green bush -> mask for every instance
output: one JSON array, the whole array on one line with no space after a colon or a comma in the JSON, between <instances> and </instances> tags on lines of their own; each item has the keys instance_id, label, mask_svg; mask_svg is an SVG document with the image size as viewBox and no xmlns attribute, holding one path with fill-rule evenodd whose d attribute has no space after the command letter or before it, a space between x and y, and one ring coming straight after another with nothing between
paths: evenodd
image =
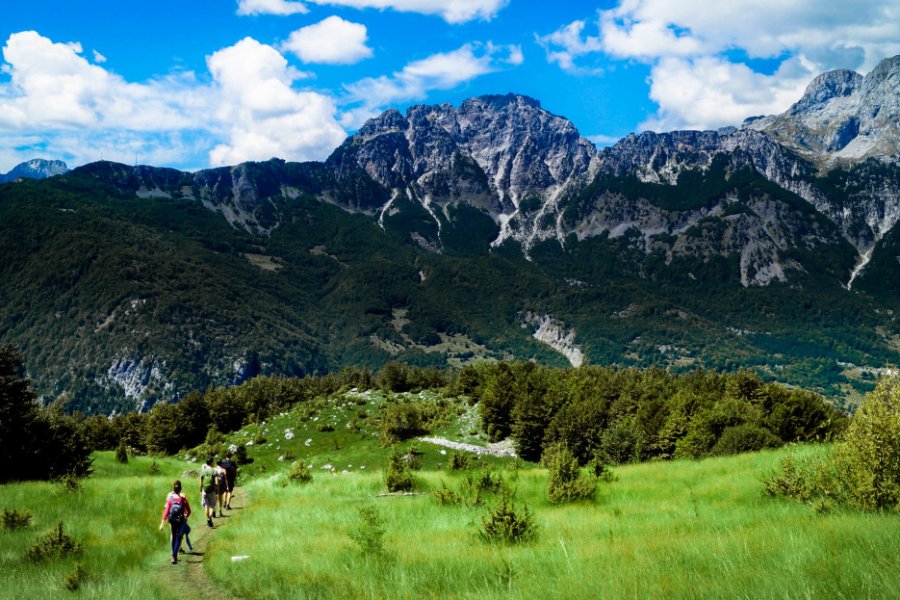
<instances>
[{"instance_id":1,"label":"green bush","mask_svg":"<svg viewBox=\"0 0 900 600\"><path fill-rule=\"evenodd\" d=\"M13 530L27 527L30 523L33 515L27 511L20 511L15 508L10 509L4 508L2 515L3 530Z\"/></svg>"},{"instance_id":2,"label":"green bush","mask_svg":"<svg viewBox=\"0 0 900 600\"><path fill-rule=\"evenodd\" d=\"M383 556L385 551L384 544L384 537L385 533L384 520L375 507L371 506L367 506L360 509L358 515L358 520L354 529L350 532L350 536L358 545L363 554L369 556L378 557Z\"/></svg>"},{"instance_id":3,"label":"green bush","mask_svg":"<svg viewBox=\"0 0 900 600\"><path fill-rule=\"evenodd\" d=\"M747 423L726 428L719 439L709 453L715 455L728 455L761 450L765 448L773 448L782 446L784 441L769 430L751 423Z\"/></svg>"},{"instance_id":4,"label":"green bush","mask_svg":"<svg viewBox=\"0 0 900 600\"><path fill-rule=\"evenodd\" d=\"M153 461L150 465L148 469L148 473L151 475L158 475L160 472L160 468L157 462Z\"/></svg>"},{"instance_id":5,"label":"green bush","mask_svg":"<svg viewBox=\"0 0 900 600\"><path fill-rule=\"evenodd\" d=\"M77 564L74 572L66 576L64 580L64 585L67 590L75 592L80 588L81 584L90 579L90 577L87 572L82 566L81 564Z\"/></svg>"},{"instance_id":6,"label":"green bush","mask_svg":"<svg viewBox=\"0 0 900 600\"><path fill-rule=\"evenodd\" d=\"M461 495L442 482L442 486L440 488L436 488L432 493L439 505L457 505L461 503L462 499Z\"/></svg>"},{"instance_id":7,"label":"green bush","mask_svg":"<svg viewBox=\"0 0 900 600\"><path fill-rule=\"evenodd\" d=\"M574 455L562 444L553 444L545 451L541 462L549 471L549 477L547 497L550 502L555 504L583 500L593 500L596 493L597 479L592 476L583 474Z\"/></svg>"},{"instance_id":8,"label":"green bush","mask_svg":"<svg viewBox=\"0 0 900 600\"><path fill-rule=\"evenodd\" d=\"M463 452L454 451L449 455L448 469L452 471L467 470L471 468L472 464L471 456Z\"/></svg>"},{"instance_id":9,"label":"green bush","mask_svg":"<svg viewBox=\"0 0 900 600\"><path fill-rule=\"evenodd\" d=\"M25 559L31 562L41 562L47 559L57 557L65 557L80 554L83 548L82 544L64 533L64 527L61 521L54 530L38 538L34 544L29 548L25 555Z\"/></svg>"},{"instance_id":10,"label":"green bush","mask_svg":"<svg viewBox=\"0 0 900 600\"><path fill-rule=\"evenodd\" d=\"M116 448L115 457L116 461L123 464L128 464L128 455L126 445L123 439Z\"/></svg>"},{"instance_id":11,"label":"green bush","mask_svg":"<svg viewBox=\"0 0 900 600\"><path fill-rule=\"evenodd\" d=\"M802 501L807 501L813 493L811 479L809 470L798 464L792 455L788 455L782 460L779 471L764 480L765 492L771 496L791 498Z\"/></svg>"},{"instance_id":12,"label":"green bush","mask_svg":"<svg viewBox=\"0 0 900 600\"><path fill-rule=\"evenodd\" d=\"M603 461L600 455L596 454L587 465L588 471L589 473L600 481L610 482L615 480L615 476L605 461Z\"/></svg>"},{"instance_id":13,"label":"green bush","mask_svg":"<svg viewBox=\"0 0 900 600\"><path fill-rule=\"evenodd\" d=\"M380 431L382 444L387 446L428 432L423 425L424 420L420 406L412 403L395 403L387 406L382 417Z\"/></svg>"},{"instance_id":14,"label":"green bush","mask_svg":"<svg viewBox=\"0 0 900 600\"><path fill-rule=\"evenodd\" d=\"M303 460L292 462L292 467L288 475L288 479L293 482L300 483L309 483L312 479L312 474L304 462Z\"/></svg>"},{"instance_id":15,"label":"green bush","mask_svg":"<svg viewBox=\"0 0 900 600\"><path fill-rule=\"evenodd\" d=\"M60 486L59 490L64 493L78 493L81 489L81 479L74 474L70 473L64 475L57 480Z\"/></svg>"},{"instance_id":16,"label":"green bush","mask_svg":"<svg viewBox=\"0 0 900 600\"><path fill-rule=\"evenodd\" d=\"M493 543L499 542L513 544L531 541L536 537L536 526L531 512L526 504L518 511L509 495L504 494L493 511L490 511L487 517L482 517L482 525L481 536L485 541Z\"/></svg>"},{"instance_id":17,"label":"green bush","mask_svg":"<svg viewBox=\"0 0 900 600\"><path fill-rule=\"evenodd\" d=\"M385 484L388 492L393 493L410 491L413 486L413 482L410 468L408 463L402 454L395 450L389 457L385 472Z\"/></svg>"},{"instance_id":18,"label":"green bush","mask_svg":"<svg viewBox=\"0 0 900 600\"><path fill-rule=\"evenodd\" d=\"M841 443L837 446L834 456L836 473L846 492L846 499L852 505L865 510L873 510L897 506L900 501L900 377L894 377L881 383L862 403L853 417Z\"/></svg>"}]
</instances>

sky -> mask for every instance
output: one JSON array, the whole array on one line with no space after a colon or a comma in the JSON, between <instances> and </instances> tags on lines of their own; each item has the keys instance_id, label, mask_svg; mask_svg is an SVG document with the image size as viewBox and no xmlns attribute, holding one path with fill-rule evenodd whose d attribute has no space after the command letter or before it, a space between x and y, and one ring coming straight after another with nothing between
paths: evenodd
<instances>
[{"instance_id":1,"label":"sky","mask_svg":"<svg viewBox=\"0 0 900 600\"><path fill-rule=\"evenodd\" d=\"M101 159L193 170L277 157L289 160L323 160L367 119L390 107L404 110L414 104L458 104L470 96L515 92L537 98L548 111L569 118L583 135L604 146L634 131L714 128L739 124L748 116L783 112L796 101L815 74L842 67L866 73L884 58L900 54L900 0L602 0L130 0L47 0L39 3L5 0L0 11L0 173L32 157L64 160L72 167Z\"/></svg>"}]
</instances>

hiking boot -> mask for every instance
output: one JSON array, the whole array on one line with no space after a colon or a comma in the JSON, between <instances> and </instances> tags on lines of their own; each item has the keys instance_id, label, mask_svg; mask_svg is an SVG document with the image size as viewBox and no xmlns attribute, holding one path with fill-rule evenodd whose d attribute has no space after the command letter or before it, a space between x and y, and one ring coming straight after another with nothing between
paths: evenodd
<instances>
[{"instance_id":1,"label":"hiking boot","mask_svg":"<svg viewBox=\"0 0 900 600\"><path fill-rule=\"evenodd\" d=\"M209 527L213 527L214 526L213 523L212 518L209 518L207 521L207 523Z\"/></svg>"},{"instance_id":2,"label":"hiking boot","mask_svg":"<svg viewBox=\"0 0 900 600\"><path fill-rule=\"evenodd\" d=\"M171 564L175 565L176 563L177 565L177 557L173 556L171 560Z\"/></svg>"}]
</instances>

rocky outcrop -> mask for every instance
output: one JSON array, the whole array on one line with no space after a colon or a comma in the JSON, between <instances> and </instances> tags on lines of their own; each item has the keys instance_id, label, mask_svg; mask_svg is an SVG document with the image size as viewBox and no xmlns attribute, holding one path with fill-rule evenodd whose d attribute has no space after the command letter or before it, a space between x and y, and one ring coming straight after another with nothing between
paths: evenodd
<instances>
[{"instance_id":1,"label":"rocky outcrop","mask_svg":"<svg viewBox=\"0 0 900 600\"><path fill-rule=\"evenodd\" d=\"M840 164L854 164L871 157L897 164L900 155L900 55L882 61L864 77L849 70L838 70L825 73L817 77L809 84L803 97L782 115L747 120L744 127L767 133L780 143L794 150L824 170Z\"/></svg>"},{"instance_id":2,"label":"rocky outcrop","mask_svg":"<svg viewBox=\"0 0 900 600\"><path fill-rule=\"evenodd\" d=\"M579 134L571 122L544 110L536 100L513 94L504 96L484 96L467 100L457 109L448 104L433 106L413 106L403 115L392 109L369 121L328 159L327 164L340 173L352 168L360 168L391 193L391 198L379 212L380 223L387 211L398 210L394 200L401 194L424 208L436 222L438 232L449 223L448 206L460 203L475 207L491 216L501 228L498 242L512 235L526 242L536 233L526 227L516 236L508 225L520 211L535 209L546 212L554 207L563 190L585 182L595 151L594 146ZM426 231L411 232L427 238Z\"/></svg>"},{"instance_id":3,"label":"rocky outcrop","mask_svg":"<svg viewBox=\"0 0 900 600\"><path fill-rule=\"evenodd\" d=\"M0 183L15 181L19 179L42 179L63 174L69 171L65 162L57 160L37 159L32 159L16 166L7 173L4 174L0 173Z\"/></svg>"}]
</instances>

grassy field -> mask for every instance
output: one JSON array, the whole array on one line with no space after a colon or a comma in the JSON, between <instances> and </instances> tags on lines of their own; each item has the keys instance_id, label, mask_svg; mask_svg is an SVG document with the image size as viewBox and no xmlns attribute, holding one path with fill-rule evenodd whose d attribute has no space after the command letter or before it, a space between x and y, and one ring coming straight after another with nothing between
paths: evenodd
<instances>
[{"instance_id":1,"label":"grassy field","mask_svg":"<svg viewBox=\"0 0 900 600\"><path fill-rule=\"evenodd\" d=\"M820 512L813 507L764 497L760 480L778 464L785 450L702 461L647 464L615 469L619 480L602 486L596 503L554 506L545 502L546 473L534 468L504 473L533 512L540 531L535 542L517 546L489 544L480 539L481 520L489 507L440 506L431 496L375 497L383 486L378 474L319 475L308 485L287 485L283 474L257 480L247 486L254 503L251 517L220 533L215 542L220 546L208 566L214 579L246 598L379 598L466 597L489 598L891 598L900 584L900 562L895 551L900 521L894 514L869 515L839 510ZM359 525L358 509L373 505L385 520L385 555L380 558L364 555L349 534ZM458 484L462 475L427 471L416 476L420 490ZM808 447L792 449L797 454L822 450ZM231 562L230 555L250 556L246 561Z\"/></svg>"},{"instance_id":2,"label":"grassy field","mask_svg":"<svg viewBox=\"0 0 900 600\"><path fill-rule=\"evenodd\" d=\"M472 471L447 471L449 451L418 441L422 470L414 473L417 495L383 497L383 468L391 449L380 447L373 418L387 399L376 392L361 398L352 393L310 406L303 406L228 435L225 444L246 444L253 462L244 466L239 481L244 506L200 543L204 570L168 565L168 534L157 530L162 503L173 479L182 478L195 511L200 508L191 472L197 469L201 452L195 450L174 458L156 458L160 473L150 474L151 457L132 457L127 465L118 464L110 453L96 453L95 472L77 492L65 492L59 483L19 483L0 486L0 507L32 512L30 527L0 533L0 598L66 598L65 578L80 564L89 576L74 595L89 598L220 598L227 594L247 598L886 598L900 590L900 560L895 550L900 534L900 516L894 513L865 514L765 497L762 482L788 452L800 456L829 451L827 446L803 446L708 460L647 463L614 468L615 481L601 483L595 502L558 506L546 502L547 472L536 466L498 457L476 461ZM489 494L481 504L441 505L430 492L445 486L460 492L468 475L487 469L499 474L514 493L517 508L527 505L538 528L535 540L519 545L492 544L481 539L482 522L499 498ZM62 520L68 533L85 545L81 555L32 564L23 557L31 544ZM463 401L448 410L454 416L432 433L459 441L485 443L471 408ZM364 552L352 534L360 529L360 509L373 508L384 522L383 553ZM294 459L312 465L312 482L296 484L287 477Z\"/></svg>"},{"instance_id":3,"label":"grassy field","mask_svg":"<svg viewBox=\"0 0 900 600\"><path fill-rule=\"evenodd\" d=\"M75 492L65 491L59 483L27 482L0 486L0 510L13 508L33 514L31 525L14 531L0 531L0 598L55 598L69 593L64 586L64 579L80 564L89 576L77 593L90 598L179 598L178 593L160 575L158 565L164 565L168 554L168 532L157 531L163 504L171 483L185 469L183 461L156 458L160 474L150 475L150 466L154 459L143 457L132 458L127 465L116 463L111 452L95 454L94 474L81 482L81 489ZM64 522L64 532L83 544L83 552L75 557L50 559L40 563L31 563L22 557L39 536L53 529L58 522Z\"/></svg>"}]
</instances>

